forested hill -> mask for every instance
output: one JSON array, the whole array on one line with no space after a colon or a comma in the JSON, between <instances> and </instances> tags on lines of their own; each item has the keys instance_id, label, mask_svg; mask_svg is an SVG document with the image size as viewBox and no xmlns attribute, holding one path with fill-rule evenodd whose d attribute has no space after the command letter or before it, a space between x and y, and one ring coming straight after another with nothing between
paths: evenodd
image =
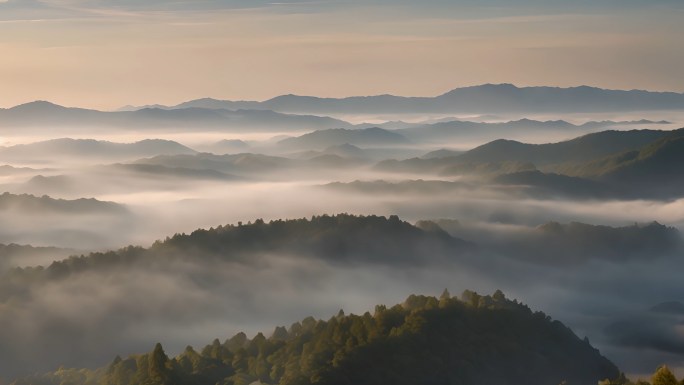
<instances>
[{"instance_id":1,"label":"forested hill","mask_svg":"<svg viewBox=\"0 0 684 385\"><path fill-rule=\"evenodd\" d=\"M408 385L426 384L507 385L553 385L561 383L595 385L599 380L619 377L618 369L586 341L578 338L570 329L541 312L532 312L527 306L507 299L499 290L491 296L482 296L470 291L464 292L460 299L452 298L446 290L440 298L412 295L403 304L390 307L378 305L373 314L346 315L342 312L326 321L307 318L286 328L278 327L268 337L260 333L250 340L242 332L223 342L218 340L198 351L189 346L177 357L169 358L159 343L151 353L130 356L124 360L117 356L110 365L93 371L84 369L61 369L55 372L16 380L12 385L245 385L255 383L289 385L375 385L379 384Z\"/></svg>"},{"instance_id":2,"label":"forested hill","mask_svg":"<svg viewBox=\"0 0 684 385\"><path fill-rule=\"evenodd\" d=\"M257 220L253 223L224 226L207 230L199 229L190 234L178 234L152 246L151 251L168 255L179 253L184 254L191 251L197 254L228 255L236 256L242 253L276 251L301 255L312 255L335 262L352 262L356 260L364 262L388 262L399 263L404 262L415 263L418 257L430 258L425 251L431 251L435 255L451 255L471 249L475 246L460 239L452 237L442 231L425 231L401 220L396 216L358 216L347 214L315 216L309 219L274 220L267 223L262 220Z\"/></svg>"},{"instance_id":3,"label":"forested hill","mask_svg":"<svg viewBox=\"0 0 684 385\"><path fill-rule=\"evenodd\" d=\"M349 264L360 263L423 264L434 258L456 257L475 248L473 244L451 236L442 231L425 231L393 216L358 216L346 214L315 216L309 219L276 220L268 222L259 219L252 223L221 226L209 229L198 229L189 234L177 234L162 241L158 241L148 248L130 246L116 251L91 253L54 262L50 266L15 269L8 273L15 277L12 282L65 278L72 274L94 270L107 270L132 264L154 264L168 262L174 259L195 260L203 258L245 263L255 259L261 254L272 253L295 256L299 258L319 258L334 264ZM3 295L4 289L10 283L0 284L0 299Z\"/></svg>"}]
</instances>

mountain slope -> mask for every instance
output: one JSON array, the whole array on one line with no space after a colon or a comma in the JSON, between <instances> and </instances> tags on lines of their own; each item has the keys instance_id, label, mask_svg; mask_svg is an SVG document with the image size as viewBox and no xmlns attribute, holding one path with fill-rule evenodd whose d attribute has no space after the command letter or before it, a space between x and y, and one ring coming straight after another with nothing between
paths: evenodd
<instances>
[{"instance_id":1,"label":"mountain slope","mask_svg":"<svg viewBox=\"0 0 684 385\"><path fill-rule=\"evenodd\" d=\"M684 135L677 137L669 137L661 139L636 151L631 151L609 157L568 169L567 172L585 177L592 177L620 188L654 197L662 197L667 198L681 196L684 189Z\"/></svg>"},{"instance_id":2,"label":"mountain slope","mask_svg":"<svg viewBox=\"0 0 684 385\"><path fill-rule=\"evenodd\" d=\"M217 155L206 153L191 155L157 156L150 158L137 160L134 164L157 165L173 168L177 168L201 170L213 170L222 172L243 174L256 173L272 172L285 169L292 166L296 162L287 158L271 156L259 154L245 153L221 155Z\"/></svg>"},{"instance_id":3,"label":"mountain slope","mask_svg":"<svg viewBox=\"0 0 684 385\"><path fill-rule=\"evenodd\" d=\"M615 131L610 130L586 135L570 140L556 143L542 144L529 144L506 140L497 140L478 147L463 154L457 158L463 161L487 162L500 161L510 161L531 162L538 166L568 162L582 162L622 152L640 148L661 138L673 135L673 131L645 130Z\"/></svg>"},{"instance_id":4,"label":"mountain slope","mask_svg":"<svg viewBox=\"0 0 684 385\"><path fill-rule=\"evenodd\" d=\"M0 148L0 159L16 161L42 159L49 160L55 157L78 158L90 158L111 160L118 159L147 157L159 155L193 154L197 152L181 144L173 141L157 139L148 139L132 143L118 143L88 139L59 138L51 140Z\"/></svg>"},{"instance_id":5,"label":"mountain slope","mask_svg":"<svg viewBox=\"0 0 684 385\"><path fill-rule=\"evenodd\" d=\"M27 194L16 195L5 192L0 197L0 211L14 211L22 213L42 214L49 213L88 214L103 213L119 214L127 212L125 206L112 202L101 201L91 198L88 199L84 198L73 200L55 199L48 196L43 196L39 197Z\"/></svg>"},{"instance_id":6,"label":"mountain slope","mask_svg":"<svg viewBox=\"0 0 684 385\"><path fill-rule=\"evenodd\" d=\"M617 368L586 341L579 339L570 329L540 312L532 312L528 307L507 299L499 290L491 296L482 296L466 290L460 299L452 298L446 291L440 298L412 295L403 304L389 307L377 305L374 314L346 315L342 312L326 321L316 320L310 317L294 324L288 329L279 326L268 339L261 332L251 339L240 333L222 343L218 339L198 352L189 347L177 357L170 360L159 343L151 353L115 359L109 366L94 371L61 369L53 373L17 380L13 385L104 384L118 385L159 384L249 384L256 381L266 384L374 385L457 384L543 385L560 383L593 384L605 378L616 378L619 374Z\"/></svg>"},{"instance_id":7,"label":"mountain slope","mask_svg":"<svg viewBox=\"0 0 684 385\"><path fill-rule=\"evenodd\" d=\"M354 130L344 129L339 129L319 130L297 137L284 139L278 142L278 145L284 148L302 150L322 150L333 146L350 145L362 147L373 146L381 146L404 145L409 142L403 135L376 127L371 128Z\"/></svg>"}]
</instances>

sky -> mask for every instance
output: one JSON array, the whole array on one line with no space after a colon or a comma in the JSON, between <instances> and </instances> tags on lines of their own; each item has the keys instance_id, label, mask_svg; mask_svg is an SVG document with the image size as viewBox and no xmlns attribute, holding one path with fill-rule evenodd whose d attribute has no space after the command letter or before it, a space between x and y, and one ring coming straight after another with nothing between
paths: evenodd
<instances>
[{"instance_id":1,"label":"sky","mask_svg":"<svg viewBox=\"0 0 684 385\"><path fill-rule=\"evenodd\" d=\"M334 0L308 1L216 0L170 1L120 0L0 0L0 107L8 107L35 100L47 100L63 105L112 110L127 104L172 104L203 97L238 100L262 100L289 93L331 97L379 94L434 96L458 87L488 83L513 83L519 86L543 85L564 86L588 85L618 89L642 89L684 92L684 41L684 2L677 0L603 0L599 1L521 0L428 0L419 2L404 0Z\"/></svg>"}]
</instances>

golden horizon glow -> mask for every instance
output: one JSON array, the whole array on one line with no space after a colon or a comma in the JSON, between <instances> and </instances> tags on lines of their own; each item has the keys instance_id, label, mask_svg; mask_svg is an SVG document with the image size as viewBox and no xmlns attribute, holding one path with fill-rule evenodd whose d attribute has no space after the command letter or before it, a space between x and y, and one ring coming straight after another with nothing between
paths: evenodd
<instances>
[{"instance_id":1,"label":"golden horizon glow","mask_svg":"<svg viewBox=\"0 0 684 385\"><path fill-rule=\"evenodd\" d=\"M36 100L46 100L62 105L111 110L126 105L162 104L171 105L203 97L237 100L262 100L288 93L326 97L386 94L413 96L435 96L457 87L489 83L512 83L518 86L571 86L586 85L615 89L639 89L684 92L684 78L678 75L684 64L682 10L665 7L620 10L599 14L564 12L534 14L461 16L458 8L451 7L447 13L429 12L413 15L410 7L372 6L325 8L309 12L299 6L295 11L267 8L174 11L85 8L86 1L55 2L65 14L54 15L37 13L4 18L0 7L0 85L0 107L8 107Z\"/></svg>"}]
</instances>

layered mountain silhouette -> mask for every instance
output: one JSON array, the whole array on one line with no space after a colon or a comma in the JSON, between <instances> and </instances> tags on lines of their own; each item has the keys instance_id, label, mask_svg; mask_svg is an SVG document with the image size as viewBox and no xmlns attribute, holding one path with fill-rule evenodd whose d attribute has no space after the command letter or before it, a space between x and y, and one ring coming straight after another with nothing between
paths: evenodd
<instances>
[{"instance_id":1,"label":"layered mountain silhouette","mask_svg":"<svg viewBox=\"0 0 684 385\"><path fill-rule=\"evenodd\" d=\"M333 149L329 151L300 153L298 158L292 158L251 153L217 155L208 153L201 153L193 155L174 155L168 156L164 155L136 160L132 164L138 166L145 165L163 166L170 169L187 170L196 170L200 174L206 170L211 170L226 174L248 178L272 178L287 179L293 175L286 173L292 171L302 171L298 175L306 177L307 172L330 169L355 167L366 164L366 159L345 155L343 151ZM150 167L148 171L154 171Z\"/></svg>"},{"instance_id":2,"label":"layered mountain silhouette","mask_svg":"<svg viewBox=\"0 0 684 385\"><path fill-rule=\"evenodd\" d=\"M633 121L591 121L577 125L563 120L543 121L528 119L521 119L505 122L480 122L453 120L424 125L420 124L405 128L397 129L397 132L416 142L435 143L460 143L474 141L482 143L502 138L511 139L536 137L541 138L551 138L561 136L576 136L601 130L614 129L623 129L636 126L647 126L668 125L670 122L645 120Z\"/></svg>"},{"instance_id":3,"label":"layered mountain silhouette","mask_svg":"<svg viewBox=\"0 0 684 385\"><path fill-rule=\"evenodd\" d=\"M82 198L73 200L55 199L48 196L43 196L39 197L27 194L11 194L7 192L0 195L0 211L7 210L15 210L19 212L36 214L49 213L88 214L119 214L127 212L125 206L112 202L101 201L91 198Z\"/></svg>"},{"instance_id":4,"label":"layered mountain silhouette","mask_svg":"<svg viewBox=\"0 0 684 385\"><path fill-rule=\"evenodd\" d=\"M173 109L197 108L218 109L261 109L292 113L393 113L416 112L450 113L455 112L481 113L502 112L554 112L558 113L581 112L658 110L677 110L684 109L684 94L669 92L655 92L639 90L611 90L585 86L565 88L553 87L517 87L511 84L485 84L477 86L458 88L436 97L407 97L388 95L367 96L340 98L321 98L309 96L283 95L262 102L248 101L225 101L213 99L199 99L164 108ZM136 109L130 106L126 109Z\"/></svg>"},{"instance_id":5,"label":"layered mountain silhouette","mask_svg":"<svg viewBox=\"0 0 684 385\"><path fill-rule=\"evenodd\" d=\"M374 165L377 170L405 173L426 173L434 175L473 175L487 178L497 184L529 187L526 192L537 198L557 198L632 199L642 198L657 199L670 199L683 195L682 170L684 163L684 129L669 131L652 130L606 131L585 135L568 141L545 144L531 144L499 139L463 153L447 150L440 150L421 157L402 160L385 160Z\"/></svg>"},{"instance_id":6,"label":"layered mountain silhouette","mask_svg":"<svg viewBox=\"0 0 684 385\"><path fill-rule=\"evenodd\" d=\"M508 146L508 152L501 150L500 156L508 158L534 159L540 165L550 165L549 169L564 175L533 173L521 173L499 177L496 181L509 184L525 184L541 187L562 190L600 197L614 196L615 197L668 199L682 196L684 189L682 169L684 165L684 129L672 131L652 132L653 131L608 132L590 135L571 141L542 147L533 145L512 144L503 142L492 144L493 148ZM484 146L477 151L492 154L492 148ZM473 157L486 156L481 153L471 153ZM629 146L637 146L637 149L628 149ZM645 144L640 142L652 140ZM557 150L553 155L551 149ZM612 155L605 154L613 151Z\"/></svg>"},{"instance_id":7,"label":"layered mountain silhouette","mask_svg":"<svg viewBox=\"0 0 684 385\"><path fill-rule=\"evenodd\" d=\"M233 181L242 179L234 175L211 169L200 169L181 167L169 167L158 164L148 164L135 163L131 164L117 164L106 166L102 166L101 169L107 169L107 171L119 171L136 174L140 177L158 179L166 179L170 178L175 179L200 180Z\"/></svg>"},{"instance_id":8,"label":"layered mountain silhouette","mask_svg":"<svg viewBox=\"0 0 684 385\"><path fill-rule=\"evenodd\" d=\"M649 144L660 138L673 135L678 132L684 135L684 130L678 131L644 130L616 131L610 130L586 135L570 140L557 143L543 144L529 144L508 140L497 140L478 147L467 152L459 157L462 161L481 162L512 161L531 162L538 166L568 162L581 162L603 157L622 152L637 149Z\"/></svg>"},{"instance_id":9,"label":"layered mountain silhouette","mask_svg":"<svg viewBox=\"0 0 684 385\"><path fill-rule=\"evenodd\" d=\"M0 158L4 161L34 161L38 160L48 162L58 158L74 159L83 158L88 158L100 160L117 160L134 159L159 155L193 154L197 152L192 149L173 141L157 139L148 139L132 143L118 143L88 139L62 138L28 144L15 145L8 147L0 147Z\"/></svg>"},{"instance_id":10,"label":"layered mountain silhouette","mask_svg":"<svg viewBox=\"0 0 684 385\"><path fill-rule=\"evenodd\" d=\"M646 196L661 197L673 197L681 196L684 189L684 172L682 166L684 166L684 133L679 136L673 136L661 139L638 150L626 152L574 167L569 167L567 172L584 177L597 179L624 189L628 189Z\"/></svg>"},{"instance_id":11,"label":"layered mountain silhouette","mask_svg":"<svg viewBox=\"0 0 684 385\"><path fill-rule=\"evenodd\" d=\"M172 155L174 156L163 155L150 158L137 160L134 164L139 165L153 165L164 166L170 168L175 168L195 170L212 170L230 174L248 175L254 173L274 172L280 170L284 170L294 166L300 162L288 158L249 153L218 155L207 153L202 153L193 155Z\"/></svg>"},{"instance_id":12,"label":"layered mountain silhouette","mask_svg":"<svg viewBox=\"0 0 684 385\"><path fill-rule=\"evenodd\" d=\"M363 129L338 129L320 130L297 137L284 139L278 142L279 147L291 150L321 150L333 146L352 145L361 147L392 146L399 146L408 144L409 142L405 137L400 134L376 127Z\"/></svg>"},{"instance_id":13,"label":"layered mountain silhouette","mask_svg":"<svg viewBox=\"0 0 684 385\"><path fill-rule=\"evenodd\" d=\"M363 181L357 180L347 183L335 182L323 185L322 187L337 191L360 193L373 195L376 194L410 194L414 195L451 193L460 190L475 190L474 186L461 182L455 182L439 180L409 180L397 182L390 182L382 180L368 181Z\"/></svg>"},{"instance_id":14,"label":"layered mountain silhouette","mask_svg":"<svg viewBox=\"0 0 684 385\"><path fill-rule=\"evenodd\" d=\"M488 228L449 219L441 219L432 221L419 221L416 225L421 228L430 230L441 229L456 237L474 242L482 249L491 250L505 256L539 264L559 266L575 265L594 260L618 263L625 263L631 260L651 261L659 258L676 257L684 250L684 238L678 229L655 222L618 227L572 222L568 223L550 222L531 228L510 229L499 231L495 228Z\"/></svg>"},{"instance_id":15,"label":"layered mountain silhouette","mask_svg":"<svg viewBox=\"0 0 684 385\"><path fill-rule=\"evenodd\" d=\"M55 247L36 247L29 245L21 245L12 243L10 244L0 244L0 270L12 266L29 266L45 264L46 260L48 264L55 260L60 260L66 258L71 255L75 255L78 251L71 249L67 249Z\"/></svg>"},{"instance_id":16,"label":"layered mountain silhouette","mask_svg":"<svg viewBox=\"0 0 684 385\"><path fill-rule=\"evenodd\" d=\"M0 127L22 127L46 130L50 127L91 129L106 128L153 129L158 128L185 130L210 129L220 131L296 131L331 128L344 128L351 127L350 123L327 117L286 114L265 110L190 108L176 109L145 108L133 111L117 111L113 112L64 107L43 101L37 101L6 109L0 109Z\"/></svg>"}]
</instances>

